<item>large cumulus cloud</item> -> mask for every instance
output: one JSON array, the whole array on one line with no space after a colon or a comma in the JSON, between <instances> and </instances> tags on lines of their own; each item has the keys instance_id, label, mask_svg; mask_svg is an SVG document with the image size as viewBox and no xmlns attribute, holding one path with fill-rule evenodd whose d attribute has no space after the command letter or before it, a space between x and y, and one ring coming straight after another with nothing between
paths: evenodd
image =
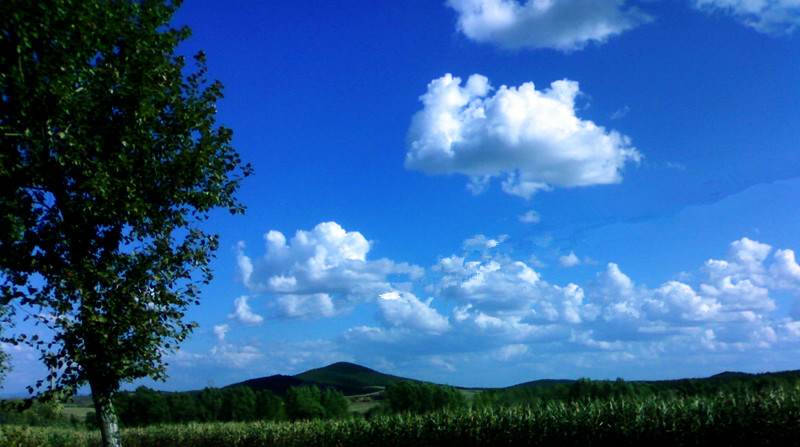
<instances>
[{"instance_id":1,"label":"large cumulus cloud","mask_svg":"<svg viewBox=\"0 0 800 447\"><path fill-rule=\"evenodd\" d=\"M422 274L422 268L385 259L370 260L366 258L372 244L358 231L347 231L335 222L322 222L309 231L298 230L289 241L280 231L270 231L265 235L266 251L261 257L252 258L245 253L246 247L240 242L237 257L242 282L253 294L273 296L272 309L276 317L297 318L308 318L331 317L347 311L357 302L375 300L381 294L395 291L391 280L393 275L415 278ZM245 315L244 321L253 321L252 313L248 307L249 314L237 310L237 315Z\"/></svg>"},{"instance_id":2,"label":"large cumulus cloud","mask_svg":"<svg viewBox=\"0 0 800 447\"><path fill-rule=\"evenodd\" d=\"M620 34L650 20L647 15L632 7L626 9L624 0L527 0L521 2L517 0L448 0L446 4L458 13L458 29L470 39L480 42L490 42L506 48L550 48L566 51L582 49L589 42L605 42L609 37Z\"/></svg>"},{"instance_id":3,"label":"large cumulus cloud","mask_svg":"<svg viewBox=\"0 0 800 447\"><path fill-rule=\"evenodd\" d=\"M507 238L490 238L479 235L468 240L464 247L478 247L471 254L444 256L431 269L431 282L425 289L440 302L452 305L449 317L429 307L432 299L422 303L412 295L393 294L385 304L397 307L383 310L384 327L361 326L348 331L344 337L347 342L376 354L383 352L389 344L395 356L442 355L454 359L483 354L497 361L529 361L572 353L572 360L627 362L634 360L656 362L663 358L679 358L689 354L701 357L710 353L729 355L800 342L800 322L790 315L786 301L793 298L779 292L787 290L800 295L800 268L791 249L774 250L771 246L745 238L732 242L723 259L710 259L681 281L669 280L653 287L638 283L623 272L619 265L610 263L582 286L572 283L562 286L547 282L543 271L504 252L501 246Z\"/></svg>"},{"instance_id":4,"label":"large cumulus cloud","mask_svg":"<svg viewBox=\"0 0 800 447\"><path fill-rule=\"evenodd\" d=\"M505 192L527 198L542 189L617 183L622 179L622 171L626 163L638 161L642 155L632 146L629 138L613 130L608 130L576 115L575 100L581 93L577 82L565 79L551 83L550 87L539 91L531 81L516 87L502 86L494 92L487 78L477 74L472 75L463 86L460 78L447 74L429 83L427 94L420 97L425 107L413 116L408 136L408 149L405 164L407 168L421 170L430 174L460 173L470 177L472 190L479 193L493 177L504 178L502 186Z\"/></svg>"},{"instance_id":5,"label":"large cumulus cloud","mask_svg":"<svg viewBox=\"0 0 800 447\"><path fill-rule=\"evenodd\" d=\"M369 260L369 243L359 232L350 232L333 223L323 223L309 231L299 231L289 240L275 232L267 233L267 253L253 259L239 252L242 277L254 294L238 298L231 319L250 326L266 322L256 312L263 299L275 317L302 319L336 317L360 305L375 317L371 322L360 321L331 340L308 340L308 344L292 343L292 351L277 350L252 338L232 342L229 332L249 330L239 326L219 325L213 329L216 345L210 352L183 353L178 363L188 365L206 363L228 367L258 364L266 359L291 359L291 365L315 365L344 359L383 365L418 365L424 362L448 375L463 368L482 368L491 376L504 368L524 368L542 375L585 374L590 367L592 374L619 374L619 370L646 372L656 368L687 368L689 364L706 362L716 370L727 362L780 360L784 366L800 342L800 301L800 268L793 252L743 237L731 243L723 256L714 257L657 285L643 284L625 273L625 266L610 261L584 281L562 284L547 279L568 270L556 262L548 266L532 261L532 254L519 248L511 237L475 235L463 242L464 253L443 256L422 276L422 269L388 260ZM591 273L592 263L569 268ZM322 357L314 350L323 344L328 352ZM560 252L552 252L551 259L557 260ZM399 275L403 283L391 281Z\"/></svg>"}]
</instances>

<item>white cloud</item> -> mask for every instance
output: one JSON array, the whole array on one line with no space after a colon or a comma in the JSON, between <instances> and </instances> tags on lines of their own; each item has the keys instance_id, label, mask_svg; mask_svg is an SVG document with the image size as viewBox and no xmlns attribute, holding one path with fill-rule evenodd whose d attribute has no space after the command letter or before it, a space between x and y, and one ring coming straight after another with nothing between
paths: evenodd
<instances>
[{"instance_id":1,"label":"white cloud","mask_svg":"<svg viewBox=\"0 0 800 447\"><path fill-rule=\"evenodd\" d=\"M762 269L762 264L772 249L769 245L750 240L751 239L745 237L740 240L732 242L728 255L729 260L739 266L745 271L749 273L760 273Z\"/></svg>"},{"instance_id":2,"label":"white cloud","mask_svg":"<svg viewBox=\"0 0 800 447\"><path fill-rule=\"evenodd\" d=\"M526 223L538 223L542 220L540 216L537 212L533 210L529 210L524 214L518 217L521 222Z\"/></svg>"},{"instance_id":3,"label":"white cloud","mask_svg":"<svg viewBox=\"0 0 800 447\"><path fill-rule=\"evenodd\" d=\"M471 39L480 42L490 42L506 48L551 48L564 51L579 50L592 41L602 43L610 37L631 29L651 19L647 16L634 8L625 8L625 0L529 0L522 2L515 0L448 0L447 5L456 10L458 17L458 29Z\"/></svg>"},{"instance_id":4,"label":"white cloud","mask_svg":"<svg viewBox=\"0 0 800 447\"><path fill-rule=\"evenodd\" d=\"M630 108L627 106L625 106L615 111L610 117L610 119L614 120L619 119L625 116L630 112Z\"/></svg>"},{"instance_id":5,"label":"white cloud","mask_svg":"<svg viewBox=\"0 0 800 447\"><path fill-rule=\"evenodd\" d=\"M598 280L590 283L587 287L591 296L603 303L615 303L628 300L634 295L634 283L628 276L621 272L618 265L614 263L609 263L605 271L597 274Z\"/></svg>"},{"instance_id":6,"label":"white cloud","mask_svg":"<svg viewBox=\"0 0 800 447\"><path fill-rule=\"evenodd\" d=\"M531 81L518 87L501 86L492 96L488 79L481 75L473 74L462 88L460 79L448 74L429 83L427 94L420 97L425 107L413 117L409 132L409 143L405 164L407 168L421 170L430 174L462 173L470 177L475 191L483 190L491 178L503 178L502 187L506 193L528 198L536 192L554 187L573 187L621 182L621 172L627 162L640 160L641 156L626 136L577 117L575 111L575 99L581 93L577 82L568 80L554 81L547 89L537 90Z\"/></svg>"},{"instance_id":7,"label":"white cloud","mask_svg":"<svg viewBox=\"0 0 800 447\"><path fill-rule=\"evenodd\" d=\"M725 304L727 309L732 310L743 310L772 311L776 307L774 301L770 298L768 289L754 285L752 281L748 279L740 280L734 280L729 275L712 284L700 284L700 291L706 295L715 297L720 301Z\"/></svg>"},{"instance_id":8,"label":"white cloud","mask_svg":"<svg viewBox=\"0 0 800 447\"><path fill-rule=\"evenodd\" d=\"M316 318L333 316L350 309L355 302L374 300L381 294L394 290L389 275L405 275L412 279L418 279L425 271L420 267L403 263L396 263L388 259L368 260L367 255L371 247L370 242L359 232L345 230L335 222L322 222L310 231L298 230L289 242L282 233L272 230L265 235L266 252L262 257L252 259L244 253L245 245L239 242L237 258L240 274L244 283L253 293L278 295L273 306L278 317L297 318Z\"/></svg>"},{"instance_id":9,"label":"white cloud","mask_svg":"<svg viewBox=\"0 0 800 447\"><path fill-rule=\"evenodd\" d=\"M511 344L502 347L494 352L493 356L497 361L504 362L515 360L522 356L528 352L528 346L524 344Z\"/></svg>"},{"instance_id":10,"label":"white cloud","mask_svg":"<svg viewBox=\"0 0 800 447\"><path fill-rule=\"evenodd\" d=\"M800 332L791 320L776 321L772 315L778 308L769 291L777 287L800 292L800 266L794 261L791 250L779 250L772 265L766 265L771 249L768 245L744 238L732 243L724 260L710 260L694 274L694 284L670 280L655 288L638 285L615 264L611 263L583 288L574 284L562 286L550 284L529 266L506 255L495 254L497 247L484 251L478 260L456 256L442 258L432 270L441 276L430 288L434 296L455 302L457 306L450 317L451 333L457 335L460 342L450 342L462 349L486 350L496 357L502 347L513 344L564 343L572 350L599 349L612 351L623 357L631 356L631 350L656 349L649 354L658 357L659 353L690 345L692 349L726 351L768 347L782 340L792 339L794 332Z\"/></svg>"},{"instance_id":11,"label":"white cloud","mask_svg":"<svg viewBox=\"0 0 800 447\"><path fill-rule=\"evenodd\" d=\"M247 302L249 298L248 296L240 296L234 300L235 313L229 314L228 317L242 324L247 325L254 326L263 324L264 318L259 315L254 313ZM216 326L215 328L215 334L216 332Z\"/></svg>"},{"instance_id":12,"label":"white cloud","mask_svg":"<svg viewBox=\"0 0 800 447\"><path fill-rule=\"evenodd\" d=\"M215 325L213 328L213 332L218 343L223 343L225 340L226 334L230 331L230 327L226 324L222 325Z\"/></svg>"},{"instance_id":13,"label":"white cloud","mask_svg":"<svg viewBox=\"0 0 800 447\"><path fill-rule=\"evenodd\" d=\"M481 253L481 261L474 261L467 257L452 256L440 259L433 271L439 274L438 281L430 287L435 296L455 302L460 305L453 313L456 322L470 325L480 331L508 331L511 327L513 332L534 330L534 326L554 324L576 324L597 312L592 307L582 306L584 292L579 286L572 284L562 287L542 281L538 272L530 265L501 254L493 253L488 249Z\"/></svg>"},{"instance_id":14,"label":"white cloud","mask_svg":"<svg viewBox=\"0 0 800 447\"><path fill-rule=\"evenodd\" d=\"M714 320L722 309L722 305L713 298L706 298L699 295L688 285L675 281L671 281L656 289L653 300L649 300L650 318L666 317L673 321L687 320L692 321ZM658 315L659 311L663 311L666 315Z\"/></svg>"},{"instance_id":15,"label":"white cloud","mask_svg":"<svg viewBox=\"0 0 800 447\"><path fill-rule=\"evenodd\" d=\"M237 344L227 343L223 342L218 342L206 355L191 355L191 358L198 362L209 361L228 367L243 368L248 366L257 360L263 357L263 353L255 346L243 344Z\"/></svg>"},{"instance_id":16,"label":"white cloud","mask_svg":"<svg viewBox=\"0 0 800 447\"><path fill-rule=\"evenodd\" d=\"M575 266L580 265L581 261L573 252L568 255L564 255L559 257L559 262L562 267L567 267L567 268Z\"/></svg>"},{"instance_id":17,"label":"white cloud","mask_svg":"<svg viewBox=\"0 0 800 447\"><path fill-rule=\"evenodd\" d=\"M576 368L628 365L637 360L661 365L670 360L700 361L711 352L728 356L800 341L800 325L792 315L776 315L789 306L778 306L770 293L778 288L800 294L800 269L790 249L773 252L771 246L745 238L732 242L725 257L709 260L681 281L667 281L653 288L633 281L616 263L609 263L584 287L572 283L563 286L549 283L531 264L517 259L532 255L503 247L505 238L477 235L464 242L466 254L441 258L431 270L425 290L433 297L422 300L412 292L415 285L383 291L376 299L378 325L353 327L341 335L341 345L355 357L380 356L388 361L402 363L412 359L441 357L460 369L464 359L477 356L501 364L534 362L553 367L554 362L568 362ZM335 297L323 294L306 301L307 295L279 294L279 299L291 300L294 311L285 310L285 314L301 318L338 311ZM224 344L224 330L216 357L241 364L254 361L252 355L267 351ZM437 307L452 307L448 314Z\"/></svg>"},{"instance_id":18,"label":"white cloud","mask_svg":"<svg viewBox=\"0 0 800 447\"><path fill-rule=\"evenodd\" d=\"M381 315L384 321L393 327L404 327L423 331L428 333L435 334L441 333L449 329L449 324L446 318L439 314L436 310L431 307L432 297L424 302L419 300L416 296L410 293L394 292L389 292L381 295L378 304L381 310Z\"/></svg>"},{"instance_id":19,"label":"white cloud","mask_svg":"<svg viewBox=\"0 0 800 447\"><path fill-rule=\"evenodd\" d=\"M440 356L433 356L428 360L431 365L441 370L449 372L455 372L456 370L455 366Z\"/></svg>"},{"instance_id":20,"label":"white cloud","mask_svg":"<svg viewBox=\"0 0 800 447\"><path fill-rule=\"evenodd\" d=\"M496 247L508 239L510 237L507 235L501 235L496 238L489 238L484 235L479 234L472 237L468 239L464 242L464 249L469 250L475 248L483 250L491 249Z\"/></svg>"},{"instance_id":21,"label":"white cloud","mask_svg":"<svg viewBox=\"0 0 800 447\"><path fill-rule=\"evenodd\" d=\"M465 306L455 308L450 320L460 336L464 338L477 338L482 339L474 346L484 346L489 339L492 345L499 343L514 343L525 342L535 338L540 330L537 326L523 322L519 316L498 314L494 312L485 312L469 304Z\"/></svg>"},{"instance_id":22,"label":"white cloud","mask_svg":"<svg viewBox=\"0 0 800 447\"><path fill-rule=\"evenodd\" d=\"M339 311L336 307L330 295L323 293L318 293L307 295L283 295L278 297L276 301L277 309L277 315L280 317L298 319L311 319L336 316Z\"/></svg>"},{"instance_id":23,"label":"white cloud","mask_svg":"<svg viewBox=\"0 0 800 447\"><path fill-rule=\"evenodd\" d=\"M436 294L441 297L464 303L470 303L483 308L506 312L517 312L526 308L532 301L541 297L542 293L539 286L539 274L525 263L501 257L491 258L483 262L475 261L468 261L463 258L452 256L440 260L434 270L441 273L442 277L435 287Z\"/></svg>"},{"instance_id":24,"label":"white cloud","mask_svg":"<svg viewBox=\"0 0 800 447\"><path fill-rule=\"evenodd\" d=\"M724 304L727 310L747 310L770 311L775 309L775 303L770 297L767 288L773 281L764 265L765 261L772 249L769 245L753 241L745 237L740 240L732 242L725 260L716 260L712 259L706 262L702 270L707 275L705 281L699 285L699 290L704 294L715 297Z\"/></svg>"},{"instance_id":25,"label":"white cloud","mask_svg":"<svg viewBox=\"0 0 800 447\"><path fill-rule=\"evenodd\" d=\"M695 5L702 10L711 11L720 10L731 15L748 26L760 32L771 34L791 34L800 27L800 0L694 0Z\"/></svg>"},{"instance_id":26,"label":"white cloud","mask_svg":"<svg viewBox=\"0 0 800 447\"><path fill-rule=\"evenodd\" d=\"M774 256L776 261L770 268L770 273L776 288L797 288L800 284L800 268L795 259L795 254L793 250L787 249L785 250L777 250Z\"/></svg>"}]
</instances>

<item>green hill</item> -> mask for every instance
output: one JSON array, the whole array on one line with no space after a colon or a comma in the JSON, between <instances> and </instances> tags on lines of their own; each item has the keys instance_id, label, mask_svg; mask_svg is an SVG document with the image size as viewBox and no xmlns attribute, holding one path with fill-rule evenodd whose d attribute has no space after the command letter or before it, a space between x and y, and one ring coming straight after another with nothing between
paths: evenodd
<instances>
[{"instance_id":1,"label":"green hill","mask_svg":"<svg viewBox=\"0 0 800 447\"><path fill-rule=\"evenodd\" d=\"M322 389L337 389L347 396L370 394L381 390L391 383L401 381L421 381L382 373L363 366L345 362L339 362L321 368L313 369L293 376L277 375L249 380L231 385L225 388L237 386L248 386L255 391L270 390L279 395L284 395L291 386L316 386ZM771 381L793 381L800 380L800 371L785 371L779 372L756 374L733 372L725 372L706 378L648 381L635 381L627 382L630 386L662 392L671 391L685 394L701 390L718 389L731 386L743 386ZM572 386L576 380L563 380L545 379L527 382L496 390L503 391L542 390L543 395L552 394L560 388L566 389ZM470 388L474 390L493 390L489 388ZM612 381L593 381L598 384Z\"/></svg>"},{"instance_id":2,"label":"green hill","mask_svg":"<svg viewBox=\"0 0 800 447\"><path fill-rule=\"evenodd\" d=\"M340 362L321 368L313 369L297 375L294 377L300 380L338 387L345 387L363 389L369 389L382 388L393 382L411 380L401 377L384 374L368 368L358 365L344 362Z\"/></svg>"},{"instance_id":3,"label":"green hill","mask_svg":"<svg viewBox=\"0 0 800 447\"><path fill-rule=\"evenodd\" d=\"M230 385L225 388L237 386L247 386L256 391L268 389L279 395L284 395L290 386L316 386L322 389L330 388L336 389L349 396L354 395L366 394L380 390L392 382L412 380L405 378L386 374L355 364L344 362L339 362L325 367L314 369L292 376L277 375L249 380Z\"/></svg>"}]
</instances>

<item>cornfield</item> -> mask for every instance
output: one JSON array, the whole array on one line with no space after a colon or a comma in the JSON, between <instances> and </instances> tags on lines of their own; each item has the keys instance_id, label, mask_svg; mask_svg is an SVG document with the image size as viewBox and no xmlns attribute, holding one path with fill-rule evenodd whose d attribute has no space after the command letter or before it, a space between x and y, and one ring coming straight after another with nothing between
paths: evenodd
<instances>
[{"instance_id":1,"label":"cornfield","mask_svg":"<svg viewBox=\"0 0 800 447\"><path fill-rule=\"evenodd\" d=\"M691 446L796 445L800 439L800 388L778 389L759 392L749 392L700 398L672 397L631 398L587 401L581 403L549 402L534 406L448 410L420 415L403 414L366 418L351 418L325 421L226 423L167 425L122 430L122 443L127 447L185 446L190 447L274 446L489 446L502 445L559 446ZM99 434L59 429L9 426L0 428L0 445L21 447L58 446L100 446Z\"/></svg>"}]
</instances>

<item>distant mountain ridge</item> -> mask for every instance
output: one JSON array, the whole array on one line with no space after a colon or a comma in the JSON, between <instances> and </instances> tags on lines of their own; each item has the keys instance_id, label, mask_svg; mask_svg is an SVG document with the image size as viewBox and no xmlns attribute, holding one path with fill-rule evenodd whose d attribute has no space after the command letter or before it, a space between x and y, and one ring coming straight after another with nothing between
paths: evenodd
<instances>
[{"instance_id":1,"label":"distant mountain ridge","mask_svg":"<svg viewBox=\"0 0 800 447\"><path fill-rule=\"evenodd\" d=\"M256 391L269 390L278 395L285 395L289 388L295 386L316 386L322 389L336 389L348 396L367 394L381 390L391 383L403 381L423 382L423 381L386 374L356 364L344 362L339 362L320 368L313 369L292 376L282 375L276 375L243 381L224 387L246 386ZM655 381L630 381L632 382L656 384L660 387L672 387L688 380L693 380L708 383L716 383L736 381L744 382L762 377L776 377L789 376L800 377L800 371L786 371L754 374L739 372L726 371L706 378L679 379ZM536 387L551 387L559 385L568 386L576 381L569 379L541 379L501 388L506 389ZM481 390L486 388L475 387L467 389Z\"/></svg>"},{"instance_id":2,"label":"distant mountain ridge","mask_svg":"<svg viewBox=\"0 0 800 447\"><path fill-rule=\"evenodd\" d=\"M338 362L325 367L313 369L293 376L276 375L248 380L230 385L224 388L239 386L246 386L256 391L269 390L279 395L284 395L291 386L316 386L322 389L337 389L347 396L365 394L381 390L393 382L417 380L381 373L366 367L346 362Z\"/></svg>"}]
</instances>

